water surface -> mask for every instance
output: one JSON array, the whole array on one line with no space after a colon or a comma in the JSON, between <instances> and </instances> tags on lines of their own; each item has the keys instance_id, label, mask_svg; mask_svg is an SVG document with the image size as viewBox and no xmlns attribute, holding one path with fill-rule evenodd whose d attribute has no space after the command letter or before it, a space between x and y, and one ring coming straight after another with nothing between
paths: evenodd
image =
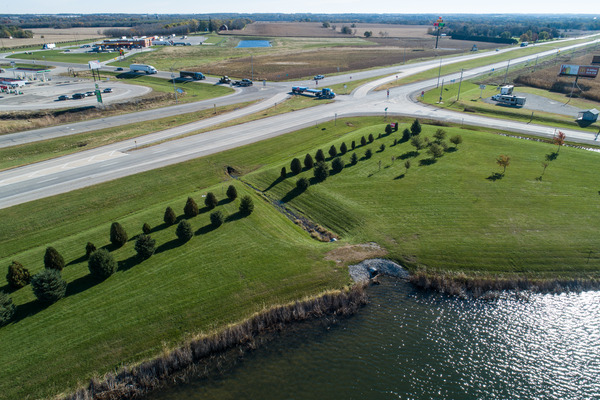
<instances>
[{"instance_id":1,"label":"water surface","mask_svg":"<svg viewBox=\"0 0 600 400\"><path fill-rule=\"evenodd\" d=\"M237 46L235 47L242 48L247 48L266 47L272 47L270 41L266 40L241 40Z\"/></svg>"}]
</instances>

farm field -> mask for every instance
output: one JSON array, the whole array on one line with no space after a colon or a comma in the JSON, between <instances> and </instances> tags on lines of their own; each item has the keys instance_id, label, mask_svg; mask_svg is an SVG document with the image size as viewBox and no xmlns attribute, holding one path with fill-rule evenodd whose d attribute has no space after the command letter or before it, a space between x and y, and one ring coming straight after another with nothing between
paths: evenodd
<instances>
[{"instance_id":1,"label":"farm field","mask_svg":"<svg viewBox=\"0 0 600 400\"><path fill-rule=\"evenodd\" d=\"M54 43L73 42L74 46L81 42L86 42L90 40L103 38L104 36L102 32L104 28L88 28L83 27L79 28L60 29L46 28L40 28L28 29L33 32L34 36L33 38L24 38L2 39L0 46L0 48L8 49L18 47L39 45L40 46L46 43Z\"/></svg>"},{"instance_id":2,"label":"farm field","mask_svg":"<svg viewBox=\"0 0 600 400\"><path fill-rule=\"evenodd\" d=\"M357 261L345 256L349 245L376 241L388 251L388 257L414 269L462 271L471 274L518 275L528 277L599 277L600 261L595 238L600 216L595 172L600 165L597 153L543 143L520 140L466 128L423 125L420 137L430 139L440 127L449 136L460 135L464 140L437 159L401 140L403 131L413 120L402 120L399 131L386 136L382 117L342 119L222 153L30 203L0 210L0 266L18 260L35 274L43 269L44 248L54 246L68 262L62 274L68 283L67 297L48 307L39 307L29 286L10 293L18 308L17 321L0 329L0 392L10 398L53 396L121 365L153 357L198 333L215 331L273 304L290 301L348 284L347 262ZM322 149L326 155L333 144L339 152L343 141L351 151L340 157L347 166L322 182L314 181L312 170L280 178L283 165L289 170L291 160ZM282 201L340 237L337 243L322 243L313 239L243 183L249 182L272 200ZM115 221L122 223L131 238L140 233L143 222L150 224L159 250L141 263L135 256L133 239L118 249L109 246L109 225ZM87 242L108 247L119 262L119 272L101 283L88 276L84 249ZM189 219L196 235L183 245L175 240L174 226L166 227L162 220L165 207L172 206L180 217L187 197L191 195L202 208L200 215ZM214 192L220 201L216 209L231 217L218 229L209 228L208 210L202 209L203 193ZM253 196L256 211L248 217L235 216L239 200L225 201L225 189L232 183L241 195ZM501 153L512 157L504 175L495 161ZM304 193L294 189L300 176L313 181ZM225 172L226 165L234 168L240 180L232 180ZM373 143L361 145L361 137L373 134ZM552 153L558 153L544 170L542 163ZM349 165L352 152L358 154L356 165ZM3 273L0 284L6 290Z\"/></svg>"}]
</instances>

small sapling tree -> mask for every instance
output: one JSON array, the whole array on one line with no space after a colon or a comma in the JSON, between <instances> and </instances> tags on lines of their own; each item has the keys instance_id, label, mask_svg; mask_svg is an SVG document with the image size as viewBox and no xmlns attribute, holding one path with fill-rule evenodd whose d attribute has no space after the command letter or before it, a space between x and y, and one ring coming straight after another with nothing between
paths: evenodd
<instances>
[{"instance_id":1,"label":"small sapling tree","mask_svg":"<svg viewBox=\"0 0 600 400\"><path fill-rule=\"evenodd\" d=\"M445 138L446 137L446 133L443 129L439 128L441 129L437 129L433 136L434 136L435 140L438 144L442 142Z\"/></svg>"},{"instance_id":2,"label":"small sapling tree","mask_svg":"<svg viewBox=\"0 0 600 400\"><path fill-rule=\"evenodd\" d=\"M226 195L227 197L230 201L234 201L237 197L238 196L237 191L234 185L229 185L228 190L227 188Z\"/></svg>"},{"instance_id":3,"label":"small sapling tree","mask_svg":"<svg viewBox=\"0 0 600 400\"><path fill-rule=\"evenodd\" d=\"M242 196L240 204L239 209L240 214L245 215L249 215L253 212L254 208L254 205L252 200L250 196L247 195L243 197Z\"/></svg>"},{"instance_id":4,"label":"small sapling tree","mask_svg":"<svg viewBox=\"0 0 600 400\"><path fill-rule=\"evenodd\" d=\"M280 174L280 178L283 179L285 179L287 176L287 171L285 166L283 167L282 168Z\"/></svg>"},{"instance_id":5,"label":"small sapling tree","mask_svg":"<svg viewBox=\"0 0 600 400\"><path fill-rule=\"evenodd\" d=\"M199 211L198 206L194 199L192 197L188 197L188 198L184 207L184 214L186 218L192 218L198 215Z\"/></svg>"},{"instance_id":6,"label":"small sapling tree","mask_svg":"<svg viewBox=\"0 0 600 400\"><path fill-rule=\"evenodd\" d=\"M450 137L449 141L454 145L454 148L457 148L459 144L463 143L462 142L462 138L460 135L456 135L451 137Z\"/></svg>"},{"instance_id":7,"label":"small sapling tree","mask_svg":"<svg viewBox=\"0 0 600 400\"><path fill-rule=\"evenodd\" d=\"M111 223L110 234L110 240L113 245L117 247L121 247L127 242L128 238L127 234L125 230L121 224L117 222Z\"/></svg>"},{"instance_id":8,"label":"small sapling tree","mask_svg":"<svg viewBox=\"0 0 600 400\"><path fill-rule=\"evenodd\" d=\"M47 247L44 257L44 264L46 269L55 269L61 271L64 267L65 263L63 258L56 249L52 247Z\"/></svg>"},{"instance_id":9,"label":"small sapling tree","mask_svg":"<svg viewBox=\"0 0 600 400\"><path fill-rule=\"evenodd\" d=\"M418 151L424 148L424 145L423 141L420 136L413 136L410 141L412 146L414 146L416 149Z\"/></svg>"},{"instance_id":10,"label":"small sapling tree","mask_svg":"<svg viewBox=\"0 0 600 400\"><path fill-rule=\"evenodd\" d=\"M305 158L304 159L304 166L306 170L309 170L313 168L314 164L314 162L312 157L310 154L306 154Z\"/></svg>"},{"instance_id":11,"label":"small sapling tree","mask_svg":"<svg viewBox=\"0 0 600 400\"><path fill-rule=\"evenodd\" d=\"M504 155L500 155L496 160L496 162L499 166L503 168L503 172L502 175L504 175L507 167L510 165L510 156Z\"/></svg>"},{"instance_id":12,"label":"small sapling tree","mask_svg":"<svg viewBox=\"0 0 600 400\"><path fill-rule=\"evenodd\" d=\"M177 219L176 215L174 211L171 207L167 207L164 214L163 220L167 226L171 226L175 223Z\"/></svg>"},{"instance_id":13,"label":"small sapling tree","mask_svg":"<svg viewBox=\"0 0 600 400\"><path fill-rule=\"evenodd\" d=\"M213 192L208 192L205 198L205 206L210 209L214 209L217 206L218 202L217 198L216 197Z\"/></svg>"},{"instance_id":14,"label":"small sapling tree","mask_svg":"<svg viewBox=\"0 0 600 400\"><path fill-rule=\"evenodd\" d=\"M558 131L558 133L554 136L553 140L555 145L556 144L558 147L557 151L556 153L558 154L560 150L561 146L563 146L565 142L566 136L562 131Z\"/></svg>"},{"instance_id":15,"label":"small sapling tree","mask_svg":"<svg viewBox=\"0 0 600 400\"><path fill-rule=\"evenodd\" d=\"M295 175L299 174L302 170L302 165L299 159L298 158L294 158L291 163L290 168L291 168L291 172Z\"/></svg>"},{"instance_id":16,"label":"small sapling tree","mask_svg":"<svg viewBox=\"0 0 600 400\"><path fill-rule=\"evenodd\" d=\"M315 159L317 162L321 162L325 161L325 157L323 152L320 148L315 155Z\"/></svg>"},{"instance_id":17,"label":"small sapling tree","mask_svg":"<svg viewBox=\"0 0 600 400\"><path fill-rule=\"evenodd\" d=\"M444 149L439 145L436 143L432 143L429 147L427 151L427 153L431 155L433 159L436 159L442 157L444 153Z\"/></svg>"}]
</instances>

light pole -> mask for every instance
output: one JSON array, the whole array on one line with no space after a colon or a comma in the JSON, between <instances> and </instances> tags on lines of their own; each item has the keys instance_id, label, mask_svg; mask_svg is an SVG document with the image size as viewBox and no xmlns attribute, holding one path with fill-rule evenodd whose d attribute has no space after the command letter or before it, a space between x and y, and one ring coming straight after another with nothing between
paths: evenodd
<instances>
[{"instance_id":1,"label":"light pole","mask_svg":"<svg viewBox=\"0 0 600 400\"><path fill-rule=\"evenodd\" d=\"M505 85L506 83L507 75L510 63L511 60L508 60L508 61L505 74L504 83Z\"/></svg>"},{"instance_id":2,"label":"light pole","mask_svg":"<svg viewBox=\"0 0 600 400\"><path fill-rule=\"evenodd\" d=\"M442 60L440 57L440 64L438 72L438 78L436 88L439 87L439 84L441 73Z\"/></svg>"},{"instance_id":3,"label":"light pole","mask_svg":"<svg viewBox=\"0 0 600 400\"><path fill-rule=\"evenodd\" d=\"M176 104L178 104L177 89L176 91L175 80L175 76L173 71L175 66L176 62L171 66L170 70L171 72L172 83L173 81L174 92L175 96Z\"/></svg>"},{"instance_id":4,"label":"light pole","mask_svg":"<svg viewBox=\"0 0 600 400\"><path fill-rule=\"evenodd\" d=\"M461 69L461 74L459 84L457 99L458 102L460 98L461 82L462 84L463 73L464 69Z\"/></svg>"}]
</instances>

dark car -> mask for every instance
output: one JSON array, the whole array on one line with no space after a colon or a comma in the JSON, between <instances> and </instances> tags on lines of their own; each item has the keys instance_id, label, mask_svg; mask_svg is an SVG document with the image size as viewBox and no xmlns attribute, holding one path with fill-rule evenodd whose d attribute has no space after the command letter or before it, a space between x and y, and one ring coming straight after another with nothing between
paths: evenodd
<instances>
[{"instance_id":1,"label":"dark car","mask_svg":"<svg viewBox=\"0 0 600 400\"><path fill-rule=\"evenodd\" d=\"M84 93L76 93L72 95L72 98L75 99L81 99L86 97L86 94Z\"/></svg>"},{"instance_id":2,"label":"dark car","mask_svg":"<svg viewBox=\"0 0 600 400\"><path fill-rule=\"evenodd\" d=\"M247 79L242 79L241 81L237 81L233 82L233 86L234 85L242 87L252 86L253 84L253 82L251 80Z\"/></svg>"},{"instance_id":3,"label":"dark car","mask_svg":"<svg viewBox=\"0 0 600 400\"><path fill-rule=\"evenodd\" d=\"M316 80L324 79L324 75L315 75L313 79Z\"/></svg>"},{"instance_id":4,"label":"dark car","mask_svg":"<svg viewBox=\"0 0 600 400\"><path fill-rule=\"evenodd\" d=\"M105 93L112 93L113 91L113 89L111 88L106 88L102 91Z\"/></svg>"},{"instance_id":5,"label":"dark car","mask_svg":"<svg viewBox=\"0 0 600 400\"><path fill-rule=\"evenodd\" d=\"M69 98L69 97L65 95L62 95L58 97L58 100L61 101L68 100Z\"/></svg>"},{"instance_id":6,"label":"dark car","mask_svg":"<svg viewBox=\"0 0 600 400\"><path fill-rule=\"evenodd\" d=\"M123 68L122 67L118 67L114 70L117 71L123 71Z\"/></svg>"}]
</instances>

